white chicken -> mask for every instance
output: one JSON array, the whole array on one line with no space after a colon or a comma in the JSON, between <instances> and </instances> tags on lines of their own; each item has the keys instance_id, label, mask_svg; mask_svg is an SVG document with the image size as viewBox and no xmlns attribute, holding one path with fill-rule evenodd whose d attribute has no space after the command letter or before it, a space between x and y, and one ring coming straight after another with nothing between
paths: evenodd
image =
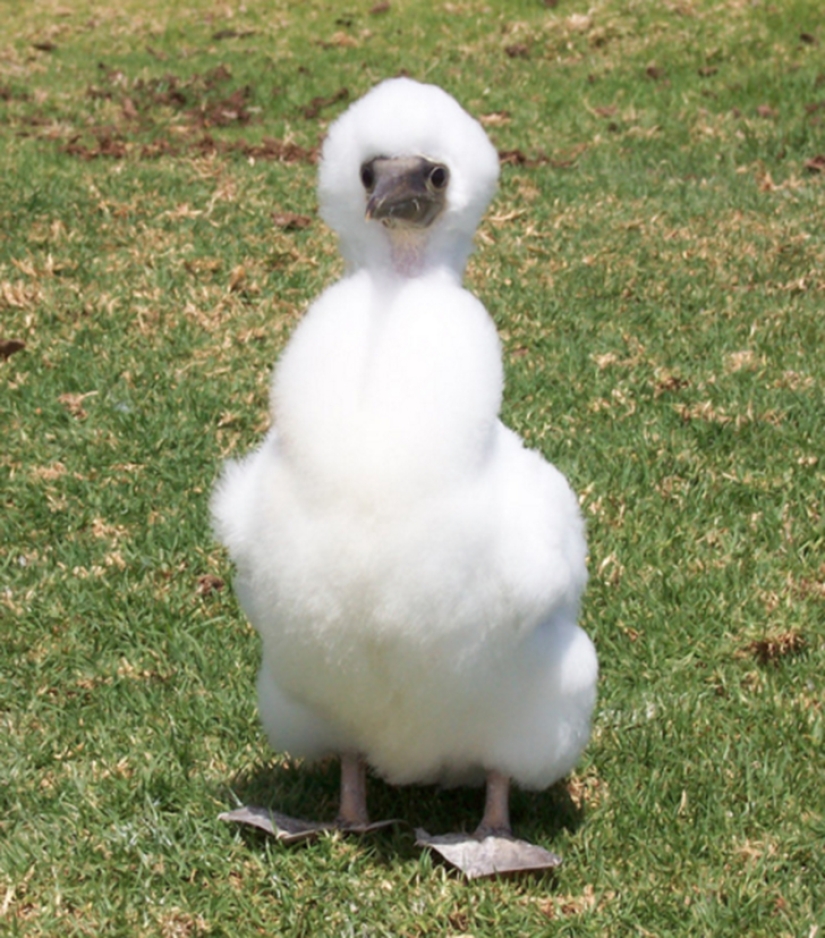
<instances>
[{"instance_id":1,"label":"white chicken","mask_svg":"<svg viewBox=\"0 0 825 938\"><path fill-rule=\"evenodd\" d=\"M322 216L338 235L348 272L310 307L275 368L271 393L273 425L261 447L243 460L227 463L212 502L215 529L237 566L236 591L264 646L258 688L261 722L274 749L311 760L337 753L342 759L341 826L366 825L366 765L392 784L487 781L487 800L478 835L509 833L509 784L542 790L572 769L588 740L598 672L595 647L576 621L586 577L586 544L577 501L563 475L499 421L503 375L497 331L482 304L461 283L474 232L496 188L499 158L484 131L443 89L401 78L383 82L349 108L331 127L322 152L319 189Z\"/></svg>"}]
</instances>

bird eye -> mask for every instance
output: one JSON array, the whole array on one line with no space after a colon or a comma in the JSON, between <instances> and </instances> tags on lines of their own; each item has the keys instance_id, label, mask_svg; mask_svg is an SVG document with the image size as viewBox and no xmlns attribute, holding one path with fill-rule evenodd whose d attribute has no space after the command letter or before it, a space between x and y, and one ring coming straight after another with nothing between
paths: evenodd
<instances>
[{"instance_id":1,"label":"bird eye","mask_svg":"<svg viewBox=\"0 0 825 938\"><path fill-rule=\"evenodd\" d=\"M446 167L441 165L438 165L433 168L429 176L429 182L434 188L439 190L445 187L449 178L449 173Z\"/></svg>"},{"instance_id":2,"label":"bird eye","mask_svg":"<svg viewBox=\"0 0 825 938\"><path fill-rule=\"evenodd\" d=\"M366 163L361 166L360 175L361 181L364 187L367 191L371 191L375 184L375 174L374 169L371 163Z\"/></svg>"}]
</instances>

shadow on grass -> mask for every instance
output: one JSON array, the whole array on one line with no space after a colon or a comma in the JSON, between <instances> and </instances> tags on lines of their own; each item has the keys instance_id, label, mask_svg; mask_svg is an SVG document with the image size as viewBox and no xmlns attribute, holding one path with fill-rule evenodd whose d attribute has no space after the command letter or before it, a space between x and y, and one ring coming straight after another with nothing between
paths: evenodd
<instances>
[{"instance_id":1,"label":"shadow on grass","mask_svg":"<svg viewBox=\"0 0 825 938\"><path fill-rule=\"evenodd\" d=\"M474 831L482 816L484 805L484 786L444 788L434 785L393 786L372 775L368 779L368 800L371 820L395 818L403 823L396 828L370 834L376 852L383 860L413 858L419 850L414 847L412 833L415 828L422 827L432 834ZM227 785L234 798L223 800L269 808L297 818L316 821L330 820L335 817L338 806L340 769L337 758L309 765L300 762L278 761L253 766L233 777ZM562 780L541 793L514 789L511 794L511 818L515 836L550 844L564 831L574 833L584 821L586 810L575 803ZM262 836L250 829L250 836Z\"/></svg>"}]
</instances>

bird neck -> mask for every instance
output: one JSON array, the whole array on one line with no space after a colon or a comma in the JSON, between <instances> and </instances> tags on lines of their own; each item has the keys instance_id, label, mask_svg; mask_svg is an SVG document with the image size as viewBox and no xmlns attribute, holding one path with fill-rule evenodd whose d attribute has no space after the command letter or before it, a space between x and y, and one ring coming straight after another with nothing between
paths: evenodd
<instances>
[{"instance_id":1,"label":"bird neck","mask_svg":"<svg viewBox=\"0 0 825 938\"><path fill-rule=\"evenodd\" d=\"M387 228L387 232L390 248L390 263L395 274L407 278L420 276L430 266L427 249L429 240L427 230L396 228Z\"/></svg>"},{"instance_id":2,"label":"bird neck","mask_svg":"<svg viewBox=\"0 0 825 938\"><path fill-rule=\"evenodd\" d=\"M460 285L472 246L472 235L441 224L419 229L385 226L372 221L359 232L360 237L349 239L340 236L339 244L350 274L365 269L378 278L402 282L442 270Z\"/></svg>"},{"instance_id":3,"label":"bird neck","mask_svg":"<svg viewBox=\"0 0 825 938\"><path fill-rule=\"evenodd\" d=\"M431 228L415 229L398 227L385 229L389 252L389 264L392 276L407 279L416 278L437 270L448 272L455 279L460 282L462 277L466 258L446 248L441 242L438 231Z\"/></svg>"}]
</instances>

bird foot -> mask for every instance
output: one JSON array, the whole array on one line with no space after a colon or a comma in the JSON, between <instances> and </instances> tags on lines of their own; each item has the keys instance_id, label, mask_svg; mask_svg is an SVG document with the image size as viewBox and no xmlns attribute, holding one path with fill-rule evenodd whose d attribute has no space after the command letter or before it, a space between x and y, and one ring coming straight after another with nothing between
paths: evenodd
<instances>
[{"instance_id":1,"label":"bird foot","mask_svg":"<svg viewBox=\"0 0 825 938\"><path fill-rule=\"evenodd\" d=\"M276 811L261 807L248 805L219 815L220 820L254 827L267 833L286 844L294 844L317 838L321 833L338 830L346 833L365 834L380 830L399 822L395 819L386 820L363 824L349 824L338 820L331 822L317 822L294 818Z\"/></svg>"},{"instance_id":2,"label":"bird foot","mask_svg":"<svg viewBox=\"0 0 825 938\"><path fill-rule=\"evenodd\" d=\"M480 828L473 834L452 834L433 836L422 829L416 829L416 845L433 851L464 874L469 880L503 874L553 870L563 862L559 856L540 847L514 837L507 831L491 832ZM315 839L324 832L337 831L355 834L366 834L383 829L401 822L395 818L361 825L349 825L338 822L314 822L295 818L267 808L255 806L244 806L235 810L219 814L219 820L250 826L263 831L287 845L295 844Z\"/></svg>"},{"instance_id":3,"label":"bird foot","mask_svg":"<svg viewBox=\"0 0 825 938\"><path fill-rule=\"evenodd\" d=\"M561 864L561 857L536 845L513 837L509 832L490 832L485 828L480 828L473 834L452 834L433 836L421 828L416 830L416 845L432 850L463 873L469 879L495 876L501 874L553 870Z\"/></svg>"}]
</instances>

